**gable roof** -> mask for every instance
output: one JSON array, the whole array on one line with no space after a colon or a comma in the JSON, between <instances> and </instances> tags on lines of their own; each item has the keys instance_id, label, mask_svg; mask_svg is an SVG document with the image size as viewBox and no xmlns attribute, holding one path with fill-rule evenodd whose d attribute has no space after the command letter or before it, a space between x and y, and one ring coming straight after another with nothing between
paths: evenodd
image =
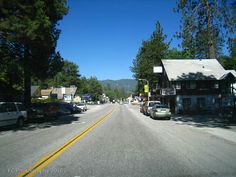
<instances>
[{"instance_id":1,"label":"gable roof","mask_svg":"<svg viewBox=\"0 0 236 177\"><path fill-rule=\"evenodd\" d=\"M225 70L228 72L232 73L236 79L236 71L234 70Z\"/></svg>"},{"instance_id":2,"label":"gable roof","mask_svg":"<svg viewBox=\"0 0 236 177\"><path fill-rule=\"evenodd\" d=\"M41 91L41 95L44 96L50 96L52 91L52 89L42 89Z\"/></svg>"},{"instance_id":3,"label":"gable roof","mask_svg":"<svg viewBox=\"0 0 236 177\"><path fill-rule=\"evenodd\" d=\"M223 79L230 73L234 75L234 74L229 71L225 70L221 64L215 59L180 59L174 60L176 59L171 59L169 60L162 60L163 66L166 72L167 76L170 81L193 80L219 80Z\"/></svg>"},{"instance_id":4,"label":"gable roof","mask_svg":"<svg viewBox=\"0 0 236 177\"><path fill-rule=\"evenodd\" d=\"M78 87L70 87L65 89L65 94L71 95L75 95L77 88Z\"/></svg>"},{"instance_id":5,"label":"gable roof","mask_svg":"<svg viewBox=\"0 0 236 177\"><path fill-rule=\"evenodd\" d=\"M78 87L72 86L70 87L65 87L57 88L53 88L52 93L54 94L56 94L61 95L59 94L64 95L62 94L69 95L75 95L77 88Z\"/></svg>"}]
</instances>

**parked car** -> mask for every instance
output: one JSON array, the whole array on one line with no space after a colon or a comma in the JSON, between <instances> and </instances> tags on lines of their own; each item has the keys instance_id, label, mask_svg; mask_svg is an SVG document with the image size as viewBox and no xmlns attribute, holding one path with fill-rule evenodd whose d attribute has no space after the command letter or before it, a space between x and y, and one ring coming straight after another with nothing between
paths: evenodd
<instances>
[{"instance_id":1,"label":"parked car","mask_svg":"<svg viewBox=\"0 0 236 177\"><path fill-rule=\"evenodd\" d=\"M171 112L169 107L165 105L159 104L155 104L150 111L150 117L154 119L157 118L157 119L162 118L170 119L171 117Z\"/></svg>"},{"instance_id":2,"label":"parked car","mask_svg":"<svg viewBox=\"0 0 236 177\"><path fill-rule=\"evenodd\" d=\"M80 108L82 111L87 111L87 107L86 104L80 103L76 103L76 107Z\"/></svg>"},{"instance_id":3,"label":"parked car","mask_svg":"<svg viewBox=\"0 0 236 177\"><path fill-rule=\"evenodd\" d=\"M219 110L219 116L227 119L231 121L236 121L236 108L233 106L223 106L225 107L221 107Z\"/></svg>"},{"instance_id":4,"label":"parked car","mask_svg":"<svg viewBox=\"0 0 236 177\"><path fill-rule=\"evenodd\" d=\"M81 113L82 111L82 109L81 108L76 106L76 104L72 103L61 102L60 104L59 102L60 112L59 110L60 114L65 114L63 115L68 114Z\"/></svg>"},{"instance_id":5,"label":"parked car","mask_svg":"<svg viewBox=\"0 0 236 177\"><path fill-rule=\"evenodd\" d=\"M4 126L11 125L15 124L20 127L23 126L25 121L26 121L27 117L27 112L22 103L18 102L0 102L0 126Z\"/></svg>"},{"instance_id":6,"label":"parked car","mask_svg":"<svg viewBox=\"0 0 236 177\"><path fill-rule=\"evenodd\" d=\"M143 110L143 114L145 115L149 115L150 113L150 111L155 104L161 104L161 102L159 101L147 101L144 103Z\"/></svg>"},{"instance_id":7,"label":"parked car","mask_svg":"<svg viewBox=\"0 0 236 177\"><path fill-rule=\"evenodd\" d=\"M63 103L58 103L59 109L59 115L67 115L72 114L72 109L68 103L65 103L61 102Z\"/></svg>"},{"instance_id":8,"label":"parked car","mask_svg":"<svg viewBox=\"0 0 236 177\"><path fill-rule=\"evenodd\" d=\"M76 103L70 103L70 104L72 108L72 112L73 114L76 113L81 113L82 111L83 110L79 107L77 107Z\"/></svg>"},{"instance_id":9,"label":"parked car","mask_svg":"<svg viewBox=\"0 0 236 177\"><path fill-rule=\"evenodd\" d=\"M143 104L140 104L140 113L143 113L144 111L144 109L145 103L141 103Z\"/></svg>"},{"instance_id":10,"label":"parked car","mask_svg":"<svg viewBox=\"0 0 236 177\"><path fill-rule=\"evenodd\" d=\"M44 103L32 103L28 111L28 118L31 119L37 119L41 120L39 119L44 119L46 110L46 104Z\"/></svg>"},{"instance_id":11,"label":"parked car","mask_svg":"<svg viewBox=\"0 0 236 177\"><path fill-rule=\"evenodd\" d=\"M40 102L36 103L32 103L32 104L28 112L29 118L30 119L44 120L57 117L60 113L60 108L58 103L43 103Z\"/></svg>"}]
</instances>

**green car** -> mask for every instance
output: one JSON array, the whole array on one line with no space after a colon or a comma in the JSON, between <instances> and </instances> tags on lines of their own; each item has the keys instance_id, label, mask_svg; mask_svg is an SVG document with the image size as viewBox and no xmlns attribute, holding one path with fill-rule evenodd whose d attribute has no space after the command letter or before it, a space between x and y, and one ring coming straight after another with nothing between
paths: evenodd
<instances>
[{"instance_id":1,"label":"green car","mask_svg":"<svg viewBox=\"0 0 236 177\"><path fill-rule=\"evenodd\" d=\"M165 105L159 104L155 104L157 105L154 105L150 111L150 117L154 119L162 119L166 118L164 119L169 119L170 121L171 117L171 112L169 107Z\"/></svg>"}]
</instances>

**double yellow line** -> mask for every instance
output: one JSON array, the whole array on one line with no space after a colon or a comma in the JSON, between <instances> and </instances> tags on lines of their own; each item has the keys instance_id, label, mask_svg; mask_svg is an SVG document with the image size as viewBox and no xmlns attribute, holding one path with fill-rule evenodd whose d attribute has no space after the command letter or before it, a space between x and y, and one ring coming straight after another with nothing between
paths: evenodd
<instances>
[{"instance_id":1,"label":"double yellow line","mask_svg":"<svg viewBox=\"0 0 236 177\"><path fill-rule=\"evenodd\" d=\"M109 117L115 110L115 108L113 108L109 113L102 117L95 123L91 126L86 129L79 134L75 136L68 141L66 143L59 147L51 153L41 159L28 169L20 173L17 177L31 177L35 175L41 170L56 159L58 157L69 148L87 134L100 124L100 123Z\"/></svg>"}]
</instances>

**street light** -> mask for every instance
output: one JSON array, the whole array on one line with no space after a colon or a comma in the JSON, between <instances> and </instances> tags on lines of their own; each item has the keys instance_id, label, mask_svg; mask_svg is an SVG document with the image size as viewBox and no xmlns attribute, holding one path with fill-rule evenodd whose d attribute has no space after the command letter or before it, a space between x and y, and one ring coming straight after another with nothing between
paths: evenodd
<instances>
[{"instance_id":1,"label":"street light","mask_svg":"<svg viewBox=\"0 0 236 177\"><path fill-rule=\"evenodd\" d=\"M146 79L137 79L140 81L146 81L148 86L148 102L149 100L149 81Z\"/></svg>"}]
</instances>

